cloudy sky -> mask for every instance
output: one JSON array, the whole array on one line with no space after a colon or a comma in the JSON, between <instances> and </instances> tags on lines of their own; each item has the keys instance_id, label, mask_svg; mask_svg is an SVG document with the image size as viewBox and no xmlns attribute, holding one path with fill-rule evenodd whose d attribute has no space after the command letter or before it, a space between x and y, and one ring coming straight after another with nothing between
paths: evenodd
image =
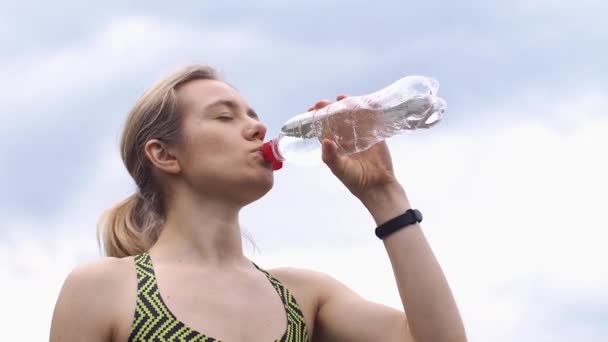
<instances>
[{"instance_id":1,"label":"cloudy sky","mask_svg":"<svg viewBox=\"0 0 608 342\"><path fill-rule=\"evenodd\" d=\"M388 140L398 176L414 205L424 213L423 228L447 276L458 303L471 341L605 341L608 337L608 219L604 213L608 190L608 44L607 3L599 0L562 1L536 0L443 2L259 0L246 6L241 2L182 1L174 5L164 1L129 2L17 1L0 1L0 120L0 217L0 320L7 340L46 341L53 308L65 276L78 264L101 257L96 244L95 225L100 213L135 190L119 157L118 140L125 115L138 96L157 79L185 63L212 64L243 93L269 127L268 138L276 135L282 123L320 99L331 99L342 93L358 95L376 90L403 76L415 74L435 77L442 84L439 93L449 105L442 123L431 130L402 135ZM265 267L296 266L327 272L369 299L400 309L400 300L386 252L373 233L374 223L368 212L323 165L308 167L288 165L275 175L275 188L265 197L242 211L242 229L254 238L258 250L245 243L247 255Z\"/></svg>"}]
</instances>

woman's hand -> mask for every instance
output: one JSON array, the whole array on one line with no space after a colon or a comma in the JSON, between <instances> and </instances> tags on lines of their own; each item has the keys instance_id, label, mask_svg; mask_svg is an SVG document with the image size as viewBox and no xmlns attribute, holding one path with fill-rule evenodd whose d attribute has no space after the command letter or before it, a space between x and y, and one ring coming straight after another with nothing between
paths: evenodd
<instances>
[{"instance_id":1,"label":"woman's hand","mask_svg":"<svg viewBox=\"0 0 608 342\"><path fill-rule=\"evenodd\" d=\"M340 154L338 146L331 139L322 138L322 159L332 172L348 189L351 193L357 197L371 210L370 206L374 206L379 201L392 199L396 196L406 195L395 176L390 153L387 145L385 141L378 142L368 149L364 151L349 155ZM307 111L318 110L327 106L332 103L327 100L320 100L308 109ZM346 98L349 96L343 95L337 96L337 102Z\"/></svg>"}]
</instances>

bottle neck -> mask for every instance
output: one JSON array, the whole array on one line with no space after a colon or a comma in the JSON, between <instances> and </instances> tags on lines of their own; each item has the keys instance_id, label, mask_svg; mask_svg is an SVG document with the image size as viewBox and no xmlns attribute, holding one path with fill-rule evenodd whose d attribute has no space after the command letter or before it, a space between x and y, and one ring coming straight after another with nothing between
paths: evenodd
<instances>
[{"instance_id":1,"label":"bottle neck","mask_svg":"<svg viewBox=\"0 0 608 342\"><path fill-rule=\"evenodd\" d=\"M279 142L283 136L279 135L280 136L272 140L270 145L271 147L271 151L275 159L275 161L277 161L281 162L285 160L285 158L280 152L279 146Z\"/></svg>"},{"instance_id":2,"label":"bottle neck","mask_svg":"<svg viewBox=\"0 0 608 342\"><path fill-rule=\"evenodd\" d=\"M279 147L279 140L281 139L281 136L280 136L265 143L262 148L262 152L264 159L268 162L272 163L274 171L279 169L282 168L283 164L282 162L286 159L280 154Z\"/></svg>"}]
</instances>

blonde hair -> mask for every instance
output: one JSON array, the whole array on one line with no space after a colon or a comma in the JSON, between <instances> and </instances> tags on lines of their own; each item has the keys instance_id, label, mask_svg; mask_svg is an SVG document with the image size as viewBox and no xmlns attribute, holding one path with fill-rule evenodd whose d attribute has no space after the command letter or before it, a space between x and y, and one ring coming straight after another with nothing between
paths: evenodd
<instances>
[{"instance_id":1,"label":"blonde hair","mask_svg":"<svg viewBox=\"0 0 608 342\"><path fill-rule=\"evenodd\" d=\"M136 255L148 250L158 239L165 217L161 188L152 174L152 165L145 155L144 146L149 139L158 139L171 143L181 143L181 118L177 90L186 83L195 80L219 80L218 75L214 69L208 66L194 65L178 70L155 84L140 97L128 114L121 137L120 146L121 156L126 167L137 187L136 193L125 199L103 213L98 223L98 242L102 242L106 256L121 257Z\"/></svg>"}]
</instances>

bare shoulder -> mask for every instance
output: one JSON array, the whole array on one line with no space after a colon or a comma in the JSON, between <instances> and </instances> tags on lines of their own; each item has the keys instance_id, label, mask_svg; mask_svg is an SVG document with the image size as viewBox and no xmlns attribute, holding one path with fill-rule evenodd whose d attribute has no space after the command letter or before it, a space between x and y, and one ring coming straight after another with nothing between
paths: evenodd
<instances>
[{"instance_id":1,"label":"bare shoulder","mask_svg":"<svg viewBox=\"0 0 608 342\"><path fill-rule=\"evenodd\" d=\"M98 282L103 282L106 286L121 280L124 276L134 272L133 257L118 258L110 257L106 257L96 260L83 263L76 266L70 273L66 279L66 284L70 283L71 284L103 287Z\"/></svg>"},{"instance_id":2,"label":"bare shoulder","mask_svg":"<svg viewBox=\"0 0 608 342\"><path fill-rule=\"evenodd\" d=\"M314 322L314 341L370 341L374 340L391 341L413 341L408 326L407 319L404 312L385 305L367 300L340 281L326 273L311 270L294 268L278 268L274 270L278 277L283 277L286 281L294 283L296 288L304 287L309 289L315 299Z\"/></svg>"},{"instance_id":3,"label":"bare shoulder","mask_svg":"<svg viewBox=\"0 0 608 342\"><path fill-rule=\"evenodd\" d=\"M132 277L135 283L135 271L133 257L119 258L107 257L92 261L83 263L75 267L69 274L64 282L62 290L62 294L69 295L68 298L77 299L88 298L87 302L91 305L106 305L104 299L114 298L121 293L124 286Z\"/></svg>"},{"instance_id":4,"label":"bare shoulder","mask_svg":"<svg viewBox=\"0 0 608 342\"><path fill-rule=\"evenodd\" d=\"M107 341L112 339L117 318L121 311L126 312L130 309L123 304L130 302L130 292L136 291L136 276L132 257L125 258L104 258L78 265L70 272L64 282L55 306L51 327L51 341L73 341L85 338L91 340L92 336L100 336L95 341Z\"/></svg>"},{"instance_id":5,"label":"bare shoulder","mask_svg":"<svg viewBox=\"0 0 608 342\"><path fill-rule=\"evenodd\" d=\"M310 290L318 303L321 303L334 293L338 292L345 293L349 293L356 296L356 293L354 292L343 283L329 274L320 271L302 268L290 267L279 267L268 271L282 281L286 283L288 287L305 288Z\"/></svg>"}]
</instances>

